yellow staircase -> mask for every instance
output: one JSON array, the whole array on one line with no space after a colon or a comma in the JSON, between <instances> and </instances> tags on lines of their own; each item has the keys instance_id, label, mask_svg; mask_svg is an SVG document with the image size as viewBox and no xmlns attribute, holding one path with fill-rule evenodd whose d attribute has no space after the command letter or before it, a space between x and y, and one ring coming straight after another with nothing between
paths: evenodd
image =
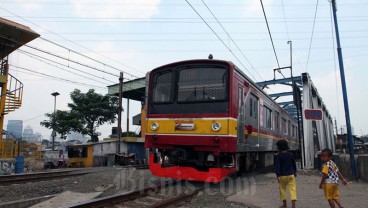
<instances>
[{"instance_id":1,"label":"yellow staircase","mask_svg":"<svg viewBox=\"0 0 368 208\"><path fill-rule=\"evenodd\" d=\"M8 73L9 69L9 66L6 59L1 61L0 76L1 93L0 98L0 125L3 126L4 124L4 116L7 114L20 108L22 104L23 90L23 83L13 76ZM15 145L14 147L16 141L13 139L9 140L9 139L3 141L4 131L2 131L2 135L0 138L0 153L2 158L9 158L13 157L14 151Z\"/></svg>"},{"instance_id":2,"label":"yellow staircase","mask_svg":"<svg viewBox=\"0 0 368 208\"><path fill-rule=\"evenodd\" d=\"M0 137L0 157L9 157L7 145L6 148L7 150L5 155L4 148L4 143L8 144L9 139L3 141L3 137L5 132L3 130L4 120L4 116L10 112L14 111L21 107L22 102L23 90L23 84L17 79L13 76L9 74L8 56L13 52L19 48L39 37L40 35L31 29L29 27L0 17L0 85L1 89L0 100L0 133L2 134Z\"/></svg>"}]
</instances>

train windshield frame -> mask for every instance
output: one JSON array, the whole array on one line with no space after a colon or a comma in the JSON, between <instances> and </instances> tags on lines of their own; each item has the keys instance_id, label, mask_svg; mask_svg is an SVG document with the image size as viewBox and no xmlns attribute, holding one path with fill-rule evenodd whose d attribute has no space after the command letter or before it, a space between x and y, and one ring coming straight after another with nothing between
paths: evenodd
<instances>
[{"instance_id":1,"label":"train windshield frame","mask_svg":"<svg viewBox=\"0 0 368 208\"><path fill-rule=\"evenodd\" d=\"M229 87L229 66L222 64L198 64L194 64L180 65L176 67L167 68L163 68L153 72L151 77L150 94L150 114L156 114L190 113L199 113L202 111L209 113L228 113Z\"/></svg>"}]
</instances>

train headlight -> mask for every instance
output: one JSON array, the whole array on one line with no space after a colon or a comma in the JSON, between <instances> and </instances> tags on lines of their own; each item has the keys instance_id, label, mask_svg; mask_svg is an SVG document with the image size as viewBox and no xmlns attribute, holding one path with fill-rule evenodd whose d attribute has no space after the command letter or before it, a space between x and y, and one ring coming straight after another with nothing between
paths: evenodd
<instances>
[{"instance_id":1,"label":"train headlight","mask_svg":"<svg viewBox=\"0 0 368 208\"><path fill-rule=\"evenodd\" d=\"M217 132L218 131L222 128L221 124L218 122L214 122L212 125L212 130Z\"/></svg>"},{"instance_id":2,"label":"train headlight","mask_svg":"<svg viewBox=\"0 0 368 208\"><path fill-rule=\"evenodd\" d=\"M155 122L154 121L151 125L151 130L155 131L159 128L159 124Z\"/></svg>"}]
</instances>

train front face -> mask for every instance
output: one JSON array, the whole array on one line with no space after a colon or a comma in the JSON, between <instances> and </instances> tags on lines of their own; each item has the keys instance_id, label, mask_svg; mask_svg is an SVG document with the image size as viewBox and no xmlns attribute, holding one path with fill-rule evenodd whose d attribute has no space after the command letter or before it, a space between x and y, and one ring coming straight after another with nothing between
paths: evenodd
<instances>
[{"instance_id":1,"label":"train front face","mask_svg":"<svg viewBox=\"0 0 368 208\"><path fill-rule=\"evenodd\" d=\"M236 151L236 119L230 117L231 106L230 79L232 75L232 64L223 61L205 60L195 60L176 63L160 67L150 72L148 76L147 118L146 141L145 146L150 149L150 157L149 166L152 173L157 176L178 179L211 182L218 182L228 175L235 172L234 155Z\"/></svg>"}]
</instances>

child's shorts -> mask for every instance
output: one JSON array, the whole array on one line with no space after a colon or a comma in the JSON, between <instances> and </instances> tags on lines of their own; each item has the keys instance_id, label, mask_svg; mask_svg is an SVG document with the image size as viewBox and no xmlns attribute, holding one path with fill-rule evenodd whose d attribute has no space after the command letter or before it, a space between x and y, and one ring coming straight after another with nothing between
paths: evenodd
<instances>
[{"instance_id":1,"label":"child's shorts","mask_svg":"<svg viewBox=\"0 0 368 208\"><path fill-rule=\"evenodd\" d=\"M325 196L327 200L334 199L339 199L339 191L338 184L324 184L323 188Z\"/></svg>"}]
</instances>

